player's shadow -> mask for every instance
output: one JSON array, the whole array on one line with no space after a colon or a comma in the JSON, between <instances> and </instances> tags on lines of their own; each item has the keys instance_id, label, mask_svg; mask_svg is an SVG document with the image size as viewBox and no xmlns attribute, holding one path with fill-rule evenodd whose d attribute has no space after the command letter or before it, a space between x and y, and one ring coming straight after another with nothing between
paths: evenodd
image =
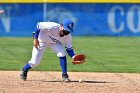
<instances>
[{"instance_id":1,"label":"player's shadow","mask_svg":"<svg viewBox=\"0 0 140 93\"><path fill-rule=\"evenodd\" d=\"M83 81L83 83L114 83L116 82L111 82L99 81ZM63 82L61 81L42 81L45 82ZM76 82L74 83L79 83L79 81L71 81L70 83Z\"/></svg>"}]
</instances>

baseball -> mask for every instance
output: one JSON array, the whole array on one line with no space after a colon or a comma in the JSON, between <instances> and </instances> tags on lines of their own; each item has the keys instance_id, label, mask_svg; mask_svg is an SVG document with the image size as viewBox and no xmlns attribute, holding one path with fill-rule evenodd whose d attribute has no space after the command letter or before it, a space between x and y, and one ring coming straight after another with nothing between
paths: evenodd
<instances>
[{"instance_id":1,"label":"baseball","mask_svg":"<svg viewBox=\"0 0 140 93\"><path fill-rule=\"evenodd\" d=\"M83 83L83 80L81 79L79 79L79 83Z\"/></svg>"}]
</instances>

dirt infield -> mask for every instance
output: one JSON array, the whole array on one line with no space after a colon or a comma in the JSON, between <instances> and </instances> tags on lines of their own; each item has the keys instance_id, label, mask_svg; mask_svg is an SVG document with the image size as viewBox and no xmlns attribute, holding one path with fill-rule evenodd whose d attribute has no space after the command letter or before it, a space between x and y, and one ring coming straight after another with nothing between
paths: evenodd
<instances>
[{"instance_id":1,"label":"dirt infield","mask_svg":"<svg viewBox=\"0 0 140 93\"><path fill-rule=\"evenodd\" d=\"M59 72L45 72L37 71L39 72L34 71L30 71L28 75L28 79L29 80L25 81L20 80L19 76L20 72L18 71L0 71L0 93L140 93L140 74L136 74L118 73L97 73L73 72L69 72L69 76L71 80L71 82L69 83L65 83L61 81L61 73ZM84 82L83 83L79 83L78 81L80 78L84 80Z\"/></svg>"}]
</instances>

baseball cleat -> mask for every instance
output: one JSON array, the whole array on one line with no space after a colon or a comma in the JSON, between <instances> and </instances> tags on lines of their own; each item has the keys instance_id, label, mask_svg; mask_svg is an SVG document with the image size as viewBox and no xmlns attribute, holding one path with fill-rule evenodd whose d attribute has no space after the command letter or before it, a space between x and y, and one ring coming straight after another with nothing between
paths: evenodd
<instances>
[{"instance_id":1,"label":"baseball cleat","mask_svg":"<svg viewBox=\"0 0 140 93\"><path fill-rule=\"evenodd\" d=\"M63 82L68 82L72 81L68 78L67 77L64 81L63 79Z\"/></svg>"},{"instance_id":2,"label":"baseball cleat","mask_svg":"<svg viewBox=\"0 0 140 93\"><path fill-rule=\"evenodd\" d=\"M70 82L70 79L68 78L68 74L62 74L62 81L65 82Z\"/></svg>"},{"instance_id":3,"label":"baseball cleat","mask_svg":"<svg viewBox=\"0 0 140 93\"><path fill-rule=\"evenodd\" d=\"M27 71L25 71L21 70L20 73L20 78L25 81L26 81L27 77Z\"/></svg>"}]
</instances>

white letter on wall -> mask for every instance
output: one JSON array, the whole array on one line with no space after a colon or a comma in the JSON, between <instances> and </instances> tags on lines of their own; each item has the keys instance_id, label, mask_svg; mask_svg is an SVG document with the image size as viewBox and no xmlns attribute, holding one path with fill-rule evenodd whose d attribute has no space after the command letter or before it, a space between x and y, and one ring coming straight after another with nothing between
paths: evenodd
<instances>
[{"instance_id":1,"label":"white letter on wall","mask_svg":"<svg viewBox=\"0 0 140 93\"><path fill-rule=\"evenodd\" d=\"M120 11L121 16L124 16L124 11L122 7L120 6L114 6L114 8L113 6L109 12L108 17L108 24L110 29L114 32L119 32L123 31L124 27L124 22L121 22L119 27L117 28L115 24L116 24L115 21L116 20L117 20L115 17L115 11L118 10Z\"/></svg>"},{"instance_id":2,"label":"white letter on wall","mask_svg":"<svg viewBox=\"0 0 140 93\"><path fill-rule=\"evenodd\" d=\"M6 32L9 33L10 31L10 13L11 7L6 7L5 13L3 14L2 15L0 18L2 22Z\"/></svg>"},{"instance_id":3,"label":"white letter on wall","mask_svg":"<svg viewBox=\"0 0 140 93\"><path fill-rule=\"evenodd\" d=\"M137 33L135 32L140 32L140 7L136 5L134 6L133 6L129 9L128 14L127 21L128 27L131 31ZM138 20L134 20L134 15L136 9L138 13ZM137 28L135 27L135 23L133 22L139 22L137 24Z\"/></svg>"}]
</instances>

